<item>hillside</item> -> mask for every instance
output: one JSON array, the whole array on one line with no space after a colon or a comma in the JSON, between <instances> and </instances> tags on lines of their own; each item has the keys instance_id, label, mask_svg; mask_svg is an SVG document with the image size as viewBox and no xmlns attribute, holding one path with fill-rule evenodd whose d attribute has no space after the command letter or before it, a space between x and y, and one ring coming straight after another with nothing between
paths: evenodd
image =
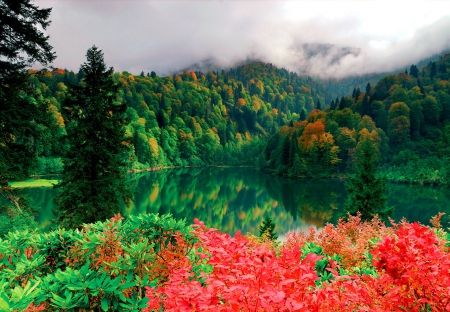
<instances>
[{"instance_id":1,"label":"hillside","mask_svg":"<svg viewBox=\"0 0 450 312\"><path fill-rule=\"evenodd\" d=\"M283 174L298 176L336 175L352 166L355 148L364 129L376 145L380 154L383 174L391 181L414 183L445 184L449 182L450 108L450 86L449 81L450 55L448 54L419 69L416 65L412 65L409 71L384 77L374 86L367 84L364 90L354 88L352 96L347 96L331 101L330 105L323 110L314 110L303 120L281 128L275 135L270 138L264 152L258 160L260 167Z\"/></svg>"},{"instance_id":2,"label":"hillside","mask_svg":"<svg viewBox=\"0 0 450 312\"><path fill-rule=\"evenodd\" d=\"M225 71L204 73L186 71L181 74L161 78L153 72L136 76L126 72L114 73L114 79L120 87L119 97L116 101L128 103L127 115L130 121L127 131L127 136L132 142L131 158L135 169L150 167L211 164L252 165L265 144L268 137L276 132L283 126L299 119L302 114L306 115L319 104L323 109L326 101L343 91L338 82L334 82L334 92L327 91L333 83L327 82L328 86L319 80L308 77L300 77L296 74L266 63L256 62ZM38 173L54 173L61 169L61 159L68 148L67 143L61 140L65 133L64 102L69 85L77 85L83 81L83 72L75 73L60 69L56 69L51 72L43 72L32 71L30 85L36 88L38 100L48 105L48 125L41 125L41 130L46 133L46 139L39 143L38 153L40 157Z\"/></svg>"}]
</instances>

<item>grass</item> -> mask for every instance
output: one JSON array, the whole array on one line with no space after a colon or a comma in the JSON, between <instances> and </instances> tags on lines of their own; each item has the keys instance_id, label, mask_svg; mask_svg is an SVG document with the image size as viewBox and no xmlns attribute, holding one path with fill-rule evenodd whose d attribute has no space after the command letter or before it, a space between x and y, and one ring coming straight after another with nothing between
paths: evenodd
<instances>
[{"instance_id":1,"label":"grass","mask_svg":"<svg viewBox=\"0 0 450 312\"><path fill-rule=\"evenodd\" d=\"M17 182L11 182L10 185L13 188L20 188L39 187L52 187L58 183L60 181L56 180L41 179L37 179L35 180L29 180Z\"/></svg>"}]
</instances>

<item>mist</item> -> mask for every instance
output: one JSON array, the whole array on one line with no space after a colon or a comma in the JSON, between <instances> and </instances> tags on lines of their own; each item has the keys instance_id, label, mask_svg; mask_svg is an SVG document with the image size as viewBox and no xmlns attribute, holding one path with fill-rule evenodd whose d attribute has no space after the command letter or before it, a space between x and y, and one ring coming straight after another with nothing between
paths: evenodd
<instances>
[{"instance_id":1,"label":"mist","mask_svg":"<svg viewBox=\"0 0 450 312\"><path fill-rule=\"evenodd\" d=\"M36 0L35 4L41 7L52 7L51 24L47 32L58 57L52 66L77 71L85 59L86 50L94 44L104 51L106 63L117 71L128 71L134 74L153 71L162 76L185 70L226 69L250 60L258 60L271 63L298 73L322 77L342 77L369 73L384 72L407 67L421 60L450 48L450 14L450 2L437 1L225 1L114 1Z\"/></svg>"}]
</instances>

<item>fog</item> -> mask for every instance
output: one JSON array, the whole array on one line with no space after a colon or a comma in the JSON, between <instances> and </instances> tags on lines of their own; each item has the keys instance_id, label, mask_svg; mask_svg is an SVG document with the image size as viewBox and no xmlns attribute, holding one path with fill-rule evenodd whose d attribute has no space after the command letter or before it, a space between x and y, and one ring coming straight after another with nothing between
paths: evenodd
<instances>
[{"instance_id":1,"label":"fog","mask_svg":"<svg viewBox=\"0 0 450 312\"><path fill-rule=\"evenodd\" d=\"M52 7L51 24L47 31L57 56L53 66L76 71L85 60L86 50L94 44L104 51L106 63L117 71L128 71L134 74L154 71L159 75L166 75L186 69L198 69L205 70L222 68L226 69L249 60L261 60L303 74L325 77L338 77L377 72L384 72L407 67L421 60L450 48L450 2L446 1L228 1L129 1L35 0L35 4L41 7Z\"/></svg>"}]
</instances>

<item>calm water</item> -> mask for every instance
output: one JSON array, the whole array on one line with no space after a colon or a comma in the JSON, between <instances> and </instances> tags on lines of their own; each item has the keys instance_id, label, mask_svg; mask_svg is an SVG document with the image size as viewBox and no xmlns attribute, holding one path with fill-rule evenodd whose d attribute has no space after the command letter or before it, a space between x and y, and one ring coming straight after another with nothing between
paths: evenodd
<instances>
[{"instance_id":1,"label":"calm water","mask_svg":"<svg viewBox=\"0 0 450 312\"><path fill-rule=\"evenodd\" d=\"M280 236L291 230L306 229L311 226L321 228L328 222L335 223L343 210L343 204L347 195L343 181L326 179L308 180L288 179L263 173L255 169L241 168L187 168L145 173L131 176L131 180L135 193L134 203L124 209L124 214L155 213L170 213L176 218L185 218L190 224L195 217L201 220L208 226L233 234L237 231L259 233L259 226L266 215L276 221L276 230ZM399 220L404 217L409 221L418 221L427 225L430 217L440 212L448 213L443 219L443 224L448 225L450 210L450 193L448 189L421 186L395 185L391 184L388 189L390 198L389 205L396 205L394 219ZM33 203L41 209L37 219L43 229L51 227L54 190L50 188L26 189Z\"/></svg>"}]
</instances>

